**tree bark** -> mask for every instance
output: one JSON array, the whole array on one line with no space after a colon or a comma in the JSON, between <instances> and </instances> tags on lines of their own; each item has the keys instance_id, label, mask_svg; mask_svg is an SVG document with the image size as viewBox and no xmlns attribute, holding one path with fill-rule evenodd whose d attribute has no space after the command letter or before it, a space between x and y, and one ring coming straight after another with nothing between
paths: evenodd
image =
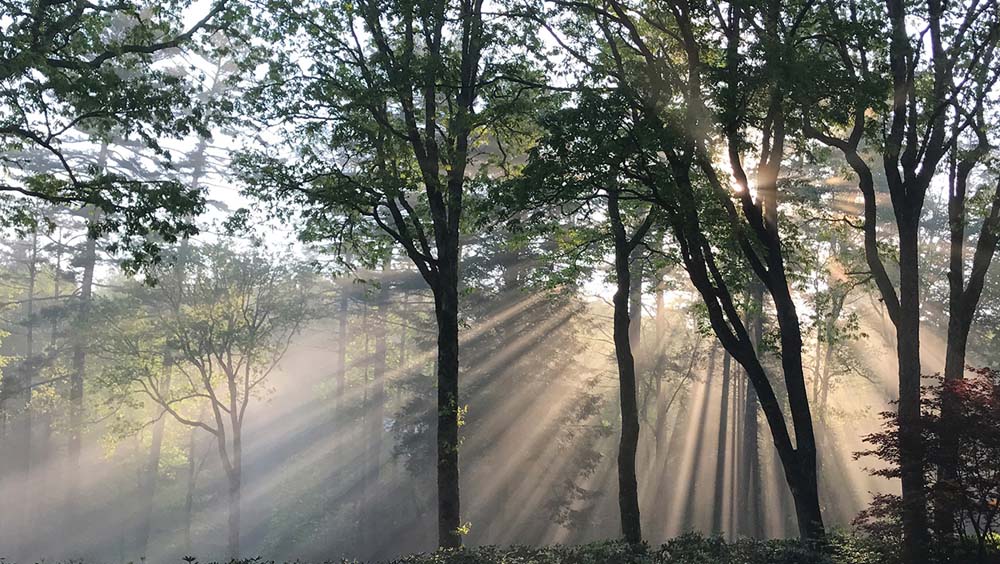
<instances>
[{"instance_id":1,"label":"tree bark","mask_svg":"<svg viewBox=\"0 0 1000 564\"><path fill-rule=\"evenodd\" d=\"M385 385L387 361L387 331L385 323L388 312L388 304L389 294L387 285L384 280L377 295L376 316L374 327L375 347L373 361L373 376L366 412L367 422L365 492L365 522L363 526L364 531L366 550L375 549L378 541L377 534L378 526L376 512L376 497L381 470L381 458L385 403Z\"/></svg>"},{"instance_id":2,"label":"tree bark","mask_svg":"<svg viewBox=\"0 0 1000 564\"><path fill-rule=\"evenodd\" d=\"M83 269L80 291L77 321L75 328L77 332L74 338L70 380L69 407L69 438L68 443L69 469L67 474L68 488L67 518L72 522L75 518L79 500L79 477L81 470L82 433L84 409L84 382L86 371L86 360L88 344L86 329L90 321L90 313L93 291L93 282L96 263L96 240L88 235L85 245L82 259Z\"/></svg>"},{"instance_id":3,"label":"tree bark","mask_svg":"<svg viewBox=\"0 0 1000 564\"><path fill-rule=\"evenodd\" d=\"M228 553L231 560L238 560L240 556L240 533L241 511L241 465L237 458L235 461L233 472L228 478Z\"/></svg>"},{"instance_id":4,"label":"tree bark","mask_svg":"<svg viewBox=\"0 0 1000 564\"><path fill-rule=\"evenodd\" d=\"M760 466L759 439L758 401L754 386L748 386L744 397L743 422L741 465L741 504L742 530L745 535L754 538L764 538L761 491L762 485ZM763 284L755 283L751 292L751 306L753 310L749 316L748 322L752 346L759 356L763 327Z\"/></svg>"},{"instance_id":5,"label":"tree bark","mask_svg":"<svg viewBox=\"0 0 1000 564\"><path fill-rule=\"evenodd\" d=\"M342 281L339 298L338 318L338 332L337 361L335 375L335 411L338 418L343 415L344 401L346 390L347 350L349 337L348 330L349 304L349 287L346 281Z\"/></svg>"},{"instance_id":6,"label":"tree bark","mask_svg":"<svg viewBox=\"0 0 1000 564\"><path fill-rule=\"evenodd\" d=\"M642 285L644 272L643 263L641 259L641 250L637 249L632 252L630 259L629 315L629 331L630 347L635 355L639 350L642 330Z\"/></svg>"},{"instance_id":7,"label":"tree bark","mask_svg":"<svg viewBox=\"0 0 1000 564\"><path fill-rule=\"evenodd\" d=\"M442 274L448 278L435 288L435 311L438 328L437 375L438 385L437 410L437 478L438 500L438 532L439 546L446 548L458 548L462 543L460 512L459 458L459 421L460 415L459 392L459 334L458 311L458 266L456 253L446 266L442 263ZM440 262L445 263L444 256Z\"/></svg>"},{"instance_id":8,"label":"tree bark","mask_svg":"<svg viewBox=\"0 0 1000 564\"><path fill-rule=\"evenodd\" d=\"M899 264L900 272L898 321L896 325L899 391L898 415L899 426L900 470L903 501L902 515L903 533L908 542L904 543L904 560L910 562L925 561L928 542L928 528L924 469L925 461L920 422L921 374L919 326L920 322L918 218L907 214L896 214L900 240L899 247Z\"/></svg>"},{"instance_id":9,"label":"tree bark","mask_svg":"<svg viewBox=\"0 0 1000 564\"><path fill-rule=\"evenodd\" d=\"M721 534L723 529L723 519L725 492L725 473L727 462L726 455L730 386L731 357L728 353L724 353L722 383L722 391L720 403L720 412L719 429L717 441L716 468L714 491L714 502L712 522L712 534Z\"/></svg>"},{"instance_id":10,"label":"tree bark","mask_svg":"<svg viewBox=\"0 0 1000 564\"><path fill-rule=\"evenodd\" d=\"M142 516L140 520L138 536L139 546L139 555L148 559L148 549L150 536L155 495L159 474L159 469L166 417L166 413L161 410L153 425L150 448L142 488ZM164 355L163 363L165 372L162 384L164 397L169 397L171 382L170 360L168 355Z\"/></svg>"},{"instance_id":11,"label":"tree bark","mask_svg":"<svg viewBox=\"0 0 1000 564\"><path fill-rule=\"evenodd\" d=\"M617 461L618 469L619 505L622 533L626 541L632 544L639 544L642 540L637 484L636 463L639 434L639 420L634 356L632 352L629 310L632 285L630 266L638 242L644 234L644 230L631 238L627 235L622 221L617 191L611 188L608 192L608 205L615 250L616 291L613 298L613 336L619 379L621 426L621 434Z\"/></svg>"},{"instance_id":12,"label":"tree bark","mask_svg":"<svg viewBox=\"0 0 1000 564\"><path fill-rule=\"evenodd\" d=\"M197 427L192 427L189 434L188 447L187 481L185 494L184 511L185 518L184 523L184 555L189 557L192 553L192 540L191 536L193 513L193 506L196 483L196 439Z\"/></svg>"},{"instance_id":13,"label":"tree bark","mask_svg":"<svg viewBox=\"0 0 1000 564\"><path fill-rule=\"evenodd\" d=\"M992 262L1000 235L1000 179L996 184L988 213L983 222L974 253L972 266L967 283L965 275L965 247L966 205L969 176L988 144L984 139L969 156L954 164L954 171L949 192L950 254L948 278L949 282L948 322L944 377L946 384L964 379L968 342L970 332L983 290L987 273ZM941 439L942 459L938 469L938 487L951 489L957 481L958 451L959 446L948 434ZM935 527L940 537L950 539L954 534L956 510L950 502L953 496L946 492L935 505ZM945 427L956 417L958 409L949 393L942 398L941 418Z\"/></svg>"}]
</instances>

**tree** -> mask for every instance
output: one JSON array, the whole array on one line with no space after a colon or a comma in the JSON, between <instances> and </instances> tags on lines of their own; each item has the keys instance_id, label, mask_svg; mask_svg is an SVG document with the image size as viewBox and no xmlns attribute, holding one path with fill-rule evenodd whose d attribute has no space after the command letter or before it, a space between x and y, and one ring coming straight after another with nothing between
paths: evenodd
<instances>
[{"instance_id":1,"label":"tree","mask_svg":"<svg viewBox=\"0 0 1000 564\"><path fill-rule=\"evenodd\" d=\"M997 372L989 369L976 369L961 379L937 378L922 399L921 439L926 449L926 456L921 469L926 478L925 496L931 509L942 503L950 507L955 520L954 529L962 539L973 543L976 561L987 562L996 555L997 547L989 543L1000 527L1000 443L1000 380ZM875 475L898 478L904 463L899 436L899 419L894 412L884 412L882 430L864 438L871 449L857 453L855 457L875 457L885 465L871 472ZM902 533L903 505L898 496L885 495L876 498L871 507L859 516L858 523L868 531L885 536L892 542L899 542ZM943 544L936 547L936 553L949 559L973 558L967 547ZM935 483L943 478L936 470L944 457L951 458L955 453L952 445L957 445L958 462L946 483ZM951 417L944 417L943 409L946 402L956 409Z\"/></svg>"},{"instance_id":2,"label":"tree","mask_svg":"<svg viewBox=\"0 0 1000 564\"><path fill-rule=\"evenodd\" d=\"M728 423L730 388L731 358L727 352L723 358L723 371L722 375L723 383L721 398L720 411L721 416L717 440L718 444L716 457L715 492L712 519L712 533L717 534L722 534L723 510L723 502L725 486L726 434Z\"/></svg>"},{"instance_id":3,"label":"tree","mask_svg":"<svg viewBox=\"0 0 1000 564\"><path fill-rule=\"evenodd\" d=\"M308 280L305 275L258 252L238 252L222 243L194 252L183 271L163 272L166 282L156 289L135 288L137 296L128 303L118 329L104 347L123 360L107 369L107 376L124 388L126 393L138 393L179 423L204 430L215 438L218 454L228 481L228 547L230 558L239 559L243 432L245 417L252 400L266 391L266 383L308 316ZM207 405L207 420L189 414L191 403ZM135 317L136 306L145 306L144 316ZM168 367L173 367L179 374L171 376ZM171 354L164 359L165 347Z\"/></svg>"},{"instance_id":4,"label":"tree","mask_svg":"<svg viewBox=\"0 0 1000 564\"><path fill-rule=\"evenodd\" d=\"M517 204L507 214L528 210L530 222L537 222L547 206L557 215L569 214L577 225L569 229L571 238L577 239L567 254L581 256L589 246L599 250L609 247L613 255L615 290L613 301L613 338L619 378L621 429L618 456L619 504L622 533L628 543L638 544L642 541L636 470L636 461L640 428L634 348L638 348L639 321L634 301L641 296L641 268L635 275L640 284L634 283L632 270L642 259L642 246L657 217L657 208L636 198L636 185L623 182L620 168L627 155L628 138L614 128L620 101L584 93L575 107L554 113L542 122L547 134L532 151L523 179L518 182ZM589 220L590 225L578 225Z\"/></svg>"},{"instance_id":5,"label":"tree","mask_svg":"<svg viewBox=\"0 0 1000 564\"><path fill-rule=\"evenodd\" d=\"M792 43L809 28L795 14L807 14L809 5L728 6L724 13L720 6L672 2L665 5L627 4L614 1L604 5L574 4L573 16L584 15L588 26L571 19L561 29L578 43L565 49L601 79L592 88L606 88L607 82L624 95L628 106L622 109L622 125L632 140L633 152L622 168L634 180L646 186L680 248L681 260L706 306L713 330L726 350L747 371L771 431L793 497L801 537L818 541L825 536L818 495L815 440L802 362L802 336L779 221L779 179L785 151L785 106L787 93L782 83L786 53L778 46ZM723 248L733 251L724 257L741 261L765 289L773 303L779 328L782 370L795 441L750 333L739 315L732 285L741 278L720 268L718 256ZM722 139L736 185L732 190L714 165L712 152L716 136ZM747 146L754 148L756 167L749 174L744 162ZM761 58L751 60L740 55L750 49ZM717 67L708 61L724 61Z\"/></svg>"},{"instance_id":6,"label":"tree","mask_svg":"<svg viewBox=\"0 0 1000 564\"><path fill-rule=\"evenodd\" d=\"M128 250L131 265L140 266L155 261L160 241L172 242L196 231L189 219L201 211L205 201L200 191L186 188L167 174L151 180L127 169L108 169L94 150L75 151L71 145L93 135L99 141L136 138L163 164L169 162L169 154L160 144L162 138L197 132L207 135L202 107L193 100L191 85L184 74L152 67L153 60L202 37L222 24L226 2L216 2L198 22L183 30L180 21L190 3L185 0L166 2L149 11L139 3L37 2L22 0L3 0L2 12L9 18L0 45L5 60L0 75L0 145L4 178L0 186L7 225L26 222L23 206L32 199L73 206L89 206L102 212L90 224L93 235L116 232L119 238L111 250ZM154 232L160 240L146 236Z\"/></svg>"},{"instance_id":7,"label":"tree","mask_svg":"<svg viewBox=\"0 0 1000 564\"><path fill-rule=\"evenodd\" d=\"M266 55L271 69L264 83L251 88L261 118L280 125L287 151L249 152L238 162L252 194L287 209L300 205L310 226L307 238L353 242L353 256L372 261L372 234L378 232L405 251L434 295L437 330L437 456L438 536L441 547L459 547L465 525L460 518L459 469L459 272L469 193L482 189L488 177L473 168L487 163L487 144L494 144L499 154L523 135L524 119L531 95L520 83L533 75L530 53L539 45L525 21L502 9L484 9L482 0L429 0L413 3L364 1L356 4L269 2L255 26L269 44ZM299 65L302 46L310 52L308 65ZM375 244L376 254L383 252L384 244Z\"/></svg>"},{"instance_id":8,"label":"tree","mask_svg":"<svg viewBox=\"0 0 1000 564\"><path fill-rule=\"evenodd\" d=\"M988 93L998 78L994 57L1000 38L1000 6L995 2L981 2L969 7L930 1L910 5L896 0L888 0L883 7L853 5L822 11L834 33L806 42L802 62L814 67L817 57L824 61L823 70L796 90L805 135L842 153L858 179L858 187L864 199L865 259L896 331L899 387L898 417L900 421L905 542L905 560L915 563L927 560L928 524L924 500L923 452L919 437L921 369L920 354L920 259L919 242L922 214L928 189L951 151L954 155L949 182L949 214L951 226L949 353L946 368L952 378L960 377L964 361L964 345L978 300L976 288L995 247L992 218L988 220L968 288L964 283L964 226L967 176L987 151L983 115L991 103ZM873 156L884 170L892 211L890 232L895 231L898 272L889 272L880 240L877 192L865 140L871 140ZM961 149L963 135L976 139L968 150ZM889 24L888 40L883 40L885 22Z\"/></svg>"}]
</instances>

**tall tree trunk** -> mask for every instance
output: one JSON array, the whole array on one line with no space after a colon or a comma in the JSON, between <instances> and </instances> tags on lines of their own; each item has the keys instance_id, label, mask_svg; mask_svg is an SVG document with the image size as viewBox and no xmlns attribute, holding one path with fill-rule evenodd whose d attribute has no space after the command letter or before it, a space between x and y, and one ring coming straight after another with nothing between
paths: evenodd
<instances>
[{"instance_id":1,"label":"tall tree trunk","mask_svg":"<svg viewBox=\"0 0 1000 564\"><path fill-rule=\"evenodd\" d=\"M903 500L902 519L904 539L904 560L908 562L925 561L928 544L928 531L924 469L925 459L920 428L921 372L919 331L920 319L918 229L919 218L903 214L897 214L900 241L899 246L900 283L899 288L899 314L897 326L897 345L899 390L898 416L900 439L900 470Z\"/></svg>"},{"instance_id":2,"label":"tall tree trunk","mask_svg":"<svg viewBox=\"0 0 1000 564\"><path fill-rule=\"evenodd\" d=\"M630 264L629 313L629 330L630 346L634 355L640 350L640 346L642 323L642 306L643 288L642 284L644 272L641 249L637 248L631 253Z\"/></svg>"},{"instance_id":3,"label":"tall tree trunk","mask_svg":"<svg viewBox=\"0 0 1000 564\"><path fill-rule=\"evenodd\" d=\"M723 365L723 380L720 407L720 418L717 444L716 467L714 490L714 503L712 523L712 534L721 534L723 527L723 519L725 492L725 472L727 464L727 443L730 385L731 357L728 353L724 352Z\"/></svg>"},{"instance_id":4,"label":"tall tree trunk","mask_svg":"<svg viewBox=\"0 0 1000 564\"><path fill-rule=\"evenodd\" d=\"M692 451L686 443L684 451L690 451L691 463L691 469L687 476L687 482L680 486L685 489L686 495L682 521L692 529L696 528L699 493L703 484L701 473L704 447L708 439L706 429L708 425L711 394L711 389L714 383L717 350L713 345L709 358L701 401L697 408L696 413L700 414L695 429L698 433L690 438L695 442Z\"/></svg>"},{"instance_id":5,"label":"tall tree trunk","mask_svg":"<svg viewBox=\"0 0 1000 564\"><path fill-rule=\"evenodd\" d=\"M743 534L755 538L764 538L761 494L762 484L760 468L759 442L758 399L754 386L747 386L744 394L741 470L740 474L742 482L740 510L743 526ZM751 305L754 309L748 321L752 346L759 356L763 325L763 284L755 283L751 293Z\"/></svg>"},{"instance_id":6,"label":"tall tree trunk","mask_svg":"<svg viewBox=\"0 0 1000 564\"><path fill-rule=\"evenodd\" d=\"M630 267L633 253L636 249L635 238L631 241L625 231L620 212L617 191L609 190L608 200L615 250L616 291L613 298L613 336L619 379L621 426L621 434L617 461L618 467L619 504L622 533L626 541L632 544L641 543L642 538L637 483L636 467L639 433L639 424L635 364L631 346L632 341L629 312L632 283Z\"/></svg>"},{"instance_id":7,"label":"tall tree trunk","mask_svg":"<svg viewBox=\"0 0 1000 564\"><path fill-rule=\"evenodd\" d=\"M230 560L238 560L240 556L241 501L242 487L242 422L231 416L232 423L232 456L231 461L227 469L228 487L228 552ZM225 449L224 443L219 447ZM230 404L235 406L234 401Z\"/></svg>"},{"instance_id":8,"label":"tall tree trunk","mask_svg":"<svg viewBox=\"0 0 1000 564\"><path fill-rule=\"evenodd\" d=\"M228 552L230 560L238 560L240 556L240 534L241 512L241 482L242 480L240 464L234 456L235 462L233 472L228 478Z\"/></svg>"},{"instance_id":9,"label":"tall tree trunk","mask_svg":"<svg viewBox=\"0 0 1000 564\"><path fill-rule=\"evenodd\" d=\"M79 508L79 476L81 472L81 459L84 406L84 380L86 372L86 360L88 344L87 330L90 320L90 311L92 299L94 274L96 263L96 240L88 235L82 258L83 274L81 279L78 311L73 342L69 397L69 436L68 445L69 467L67 475L68 489L67 517L72 524Z\"/></svg>"},{"instance_id":10,"label":"tall tree trunk","mask_svg":"<svg viewBox=\"0 0 1000 564\"><path fill-rule=\"evenodd\" d=\"M158 416L153 425L150 447L140 495L142 496L142 514L139 525L138 539L139 543L139 556L148 558L148 551L155 495L159 474L159 469L166 417L166 413L159 409ZM164 355L163 364L165 372L161 385L163 397L170 398L171 377L170 360L169 355Z\"/></svg>"},{"instance_id":11,"label":"tall tree trunk","mask_svg":"<svg viewBox=\"0 0 1000 564\"><path fill-rule=\"evenodd\" d=\"M459 334L458 311L458 257L456 240L454 253L442 252L439 261L442 280L434 289L435 311L438 328L437 375L437 479L438 501L438 534L439 546L446 548L460 547L462 543L462 524L460 520L459 451L460 406L459 401Z\"/></svg>"},{"instance_id":12,"label":"tall tree trunk","mask_svg":"<svg viewBox=\"0 0 1000 564\"><path fill-rule=\"evenodd\" d=\"M381 458L385 403L385 385L387 361L387 338L386 317L388 313L388 302L389 296L388 287L384 281L377 295L376 316L374 327L375 344L373 362L373 375L366 413L367 423L366 458L364 506L365 522L363 526L363 534L365 538L365 549L370 551L377 546L377 537L378 525L375 510L377 506L376 499L381 470ZM382 272L389 271L387 266Z\"/></svg>"},{"instance_id":13,"label":"tall tree trunk","mask_svg":"<svg viewBox=\"0 0 1000 564\"><path fill-rule=\"evenodd\" d=\"M947 337L944 374L945 384L964 379L969 336L990 267L1000 238L1000 180L996 182L990 208L983 222L974 253L971 270L966 283L965 268L966 206L968 179L974 167L988 143L982 141L977 148L959 162L953 162L948 202L950 231L949 292ZM958 445L947 433L942 439L942 456L938 469L938 488L953 489L957 483ZM950 540L954 535L956 509L951 502L954 492L943 492L935 506L935 527L940 537ZM949 393L943 397L941 408L942 423L946 426L956 417L958 410Z\"/></svg>"},{"instance_id":14,"label":"tall tree trunk","mask_svg":"<svg viewBox=\"0 0 1000 564\"><path fill-rule=\"evenodd\" d=\"M735 380L735 390L732 408L732 414L731 435L733 439L730 451L733 474L730 480L730 487L731 491L729 539L735 539L740 530L742 515L739 511L738 495L741 482L741 445L739 440L742 429L742 408L744 404L745 390L748 386L748 379L740 377Z\"/></svg>"},{"instance_id":15,"label":"tall tree trunk","mask_svg":"<svg viewBox=\"0 0 1000 564\"><path fill-rule=\"evenodd\" d=\"M823 333L817 321L814 348L813 381L812 400L821 421L823 417L822 408L819 404L821 381L822 355L823 345ZM817 287L814 292L819 293L819 289ZM816 285L818 287L818 276Z\"/></svg>"},{"instance_id":16,"label":"tall tree trunk","mask_svg":"<svg viewBox=\"0 0 1000 564\"><path fill-rule=\"evenodd\" d=\"M192 540L191 536L193 513L193 506L196 484L196 439L197 427L192 427L189 432L188 447L187 477L184 507L184 555L188 556L192 554Z\"/></svg>"},{"instance_id":17,"label":"tall tree trunk","mask_svg":"<svg viewBox=\"0 0 1000 564\"><path fill-rule=\"evenodd\" d=\"M337 317L338 321L338 332L337 359L335 375L335 408L336 416L342 420L345 399L346 387L347 355L348 340L349 296L350 288L346 281L342 281L339 296L339 304Z\"/></svg>"}]
</instances>

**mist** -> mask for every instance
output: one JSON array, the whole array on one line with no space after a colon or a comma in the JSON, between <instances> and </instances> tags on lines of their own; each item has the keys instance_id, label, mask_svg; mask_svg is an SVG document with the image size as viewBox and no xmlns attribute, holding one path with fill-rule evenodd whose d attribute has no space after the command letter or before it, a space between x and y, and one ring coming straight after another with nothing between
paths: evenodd
<instances>
[{"instance_id":1,"label":"mist","mask_svg":"<svg viewBox=\"0 0 1000 564\"><path fill-rule=\"evenodd\" d=\"M274 369L249 399L242 434L240 553L279 559L384 559L435 548L433 305L413 271L396 260L381 270L336 277L308 276L310 313L295 330ZM124 317L108 311L92 323L78 463L70 458L69 397L59 340L72 339L73 324L56 305L39 318L22 318L4 343L9 372L21 365L26 329L42 335L30 403L19 411L5 400L3 497L6 505L0 538L11 560L176 561L187 555L216 560L227 556L228 484L215 437L186 418L211 421L202 397L184 397L176 381L193 368L178 353L162 366L138 365L135 350L117 351L100 343L104 329L115 339L129 338L123 325L156 314L130 303ZM615 476L618 404L613 345L607 327L611 311L599 280L583 288L524 289L531 264L502 257L464 298L462 361L462 489L467 544L577 544L616 536L619 530ZM650 288L635 314L640 407L644 423L638 457L643 524L651 543L692 531L726 536L794 537L797 533L781 469L765 431L757 431L758 464L744 462L747 379L700 324L691 291ZM870 336L845 343L843 353L858 359L858 374L837 375L815 385L821 445L821 493L829 525L847 527L875 493L894 491L891 481L871 477L851 454L863 448L860 438L876 429L891 397L893 366L871 361L890 357L892 343L879 340L881 318L868 302L852 305ZM164 278L150 288L119 278L96 281L95 303L120 301L136 291L151 303L175 281ZM108 376L118 363L160 382L172 370L175 390L163 393L183 424L135 383L134 374L121 381ZM743 480L751 480L759 507L748 509ZM30 443L15 451L16 432L30 424ZM55 274L48 263L37 266L42 279ZM12 262L10 285L24 280ZM172 276L185 268L195 269L194 261L171 267ZM251 350L247 360L269 362ZM60 273L72 282L74 269ZM753 479L739 476L753 467Z\"/></svg>"},{"instance_id":2,"label":"mist","mask_svg":"<svg viewBox=\"0 0 1000 564\"><path fill-rule=\"evenodd\" d=\"M1000 244L1000 65L1000 0L904 2L616 0L174 0L0 1L0 562L241 562L572 563L795 562L908 564L991 563L1000 558L1000 288L995 255Z\"/></svg>"}]
</instances>

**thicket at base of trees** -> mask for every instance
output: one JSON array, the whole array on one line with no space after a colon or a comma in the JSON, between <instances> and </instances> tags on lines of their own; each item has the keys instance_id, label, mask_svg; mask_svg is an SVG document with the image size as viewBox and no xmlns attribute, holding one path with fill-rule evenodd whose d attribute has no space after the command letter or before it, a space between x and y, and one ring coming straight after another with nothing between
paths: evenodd
<instances>
[{"instance_id":1,"label":"thicket at base of trees","mask_svg":"<svg viewBox=\"0 0 1000 564\"><path fill-rule=\"evenodd\" d=\"M661 546L635 545L620 541L607 541L575 546L526 547L522 546L504 547L490 546L437 551L432 553L408 555L385 564L654 564L894 564L898 562L898 547L881 543L877 538L867 536L830 534L825 549L817 550L798 540L757 540L746 538L729 543L719 537L707 537L692 532L671 540ZM230 564L275 564L261 559L247 559ZM345 561L341 564L355 564L360 561ZM189 564L199 564L197 560L191 560Z\"/></svg>"},{"instance_id":2,"label":"thicket at base of trees","mask_svg":"<svg viewBox=\"0 0 1000 564\"><path fill-rule=\"evenodd\" d=\"M953 535L937 533L931 547L940 560L954 562L1000 562L1000 372L987 368L969 370L961 380L950 380L936 375L922 391L920 441L924 449L924 466L927 513L937 515L941 505L949 507L954 523L936 525L937 531L954 531ZM898 495L884 494L875 497L870 507L857 516L856 524L861 530L888 543L901 542L903 501ZM871 474L892 479L900 475L899 423L895 412L883 412L883 430L865 437L870 449L856 454L857 458L867 457L876 459L881 463ZM937 469L953 458L957 461L950 480L940 479ZM944 404L953 407L953 414L948 417L941 416Z\"/></svg>"}]
</instances>

